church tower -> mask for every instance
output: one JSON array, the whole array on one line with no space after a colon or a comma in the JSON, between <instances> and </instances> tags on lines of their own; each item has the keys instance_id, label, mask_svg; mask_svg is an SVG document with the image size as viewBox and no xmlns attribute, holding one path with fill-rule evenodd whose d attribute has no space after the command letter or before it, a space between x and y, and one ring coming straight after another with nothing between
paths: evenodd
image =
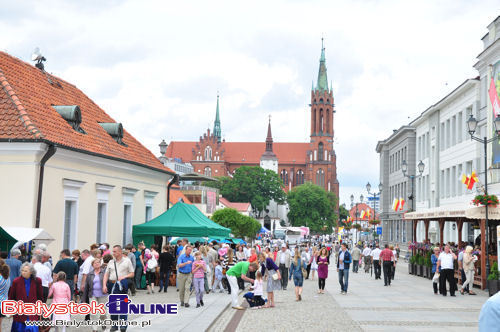
<instances>
[{"instance_id":1,"label":"church tower","mask_svg":"<svg viewBox=\"0 0 500 332\"><path fill-rule=\"evenodd\" d=\"M218 143L221 143L221 136L222 138L221 131L220 121L219 110L219 94L217 94L217 100L216 113L216 117L214 123L213 135L216 137Z\"/></svg>"},{"instance_id":2,"label":"church tower","mask_svg":"<svg viewBox=\"0 0 500 332\"><path fill-rule=\"evenodd\" d=\"M307 180L324 188L325 190L335 192L338 198L338 183L336 175L336 155L333 147L334 137L334 100L332 86L328 86L327 72L325 56L325 51L322 38L322 44L318 76L316 86L313 85L311 93L311 119L310 142L310 148L308 152L307 165Z\"/></svg>"},{"instance_id":3,"label":"church tower","mask_svg":"<svg viewBox=\"0 0 500 332\"><path fill-rule=\"evenodd\" d=\"M270 119L269 119L267 135L266 140L266 147L265 151L262 155L260 161L260 166L264 169L268 169L272 170L277 173L278 173L278 159L276 155L273 151L273 141L271 129Z\"/></svg>"}]
</instances>

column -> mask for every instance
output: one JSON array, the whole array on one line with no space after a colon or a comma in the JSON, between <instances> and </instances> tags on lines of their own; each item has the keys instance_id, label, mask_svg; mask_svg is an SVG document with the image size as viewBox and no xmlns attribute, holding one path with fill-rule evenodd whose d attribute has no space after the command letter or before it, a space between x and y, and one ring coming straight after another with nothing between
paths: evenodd
<instances>
[{"instance_id":1,"label":"column","mask_svg":"<svg viewBox=\"0 0 500 332\"><path fill-rule=\"evenodd\" d=\"M445 220L443 219L439 219L440 238L440 246L443 246L444 242L444 232Z\"/></svg>"},{"instance_id":2,"label":"column","mask_svg":"<svg viewBox=\"0 0 500 332\"><path fill-rule=\"evenodd\" d=\"M425 228L425 242L427 243L429 240L429 226L430 220L426 219L428 220L424 220Z\"/></svg>"},{"instance_id":3,"label":"column","mask_svg":"<svg viewBox=\"0 0 500 332\"><path fill-rule=\"evenodd\" d=\"M486 277L486 254L485 256L486 250L486 246L485 225L485 219L481 219L480 221L481 241L481 289L485 289L487 284Z\"/></svg>"}]
</instances>

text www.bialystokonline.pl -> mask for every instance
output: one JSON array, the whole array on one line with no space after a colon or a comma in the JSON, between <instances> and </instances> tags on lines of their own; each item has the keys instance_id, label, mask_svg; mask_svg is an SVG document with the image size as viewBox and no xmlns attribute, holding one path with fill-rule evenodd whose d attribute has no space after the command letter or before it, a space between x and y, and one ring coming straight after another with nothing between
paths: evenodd
<instances>
[{"instance_id":1,"label":"text www.bialystokonline.pl","mask_svg":"<svg viewBox=\"0 0 500 332\"><path fill-rule=\"evenodd\" d=\"M151 320L136 321L132 321L120 320L114 321L110 319L104 320L87 321L73 320L46 320L30 321L26 321L26 326L53 327L74 327L97 326L101 327L126 326L139 327L143 328L151 326Z\"/></svg>"}]
</instances>

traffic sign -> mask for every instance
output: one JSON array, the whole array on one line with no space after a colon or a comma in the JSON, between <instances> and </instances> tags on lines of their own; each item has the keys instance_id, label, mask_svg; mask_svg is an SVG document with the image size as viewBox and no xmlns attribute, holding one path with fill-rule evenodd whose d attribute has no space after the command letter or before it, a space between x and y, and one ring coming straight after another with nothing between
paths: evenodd
<instances>
[{"instance_id":1,"label":"traffic sign","mask_svg":"<svg viewBox=\"0 0 500 332\"><path fill-rule=\"evenodd\" d=\"M376 231L377 235L382 235L382 227L380 226L376 228Z\"/></svg>"}]
</instances>

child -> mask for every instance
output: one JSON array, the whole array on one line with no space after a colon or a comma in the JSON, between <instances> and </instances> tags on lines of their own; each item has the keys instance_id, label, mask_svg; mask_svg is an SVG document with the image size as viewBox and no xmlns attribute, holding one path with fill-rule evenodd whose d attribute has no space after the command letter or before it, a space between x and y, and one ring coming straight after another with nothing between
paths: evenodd
<instances>
[{"instance_id":1,"label":"child","mask_svg":"<svg viewBox=\"0 0 500 332\"><path fill-rule=\"evenodd\" d=\"M202 256L200 251L195 253L195 260L193 263L193 267L192 271L193 275L193 282L196 292L197 308L204 305L203 301L204 285L204 278L206 270L206 266L205 261L202 260Z\"/></svg>"},{"instance_id":2,"label":"child","mask_svg":"<svg viewBox=\"0 0 500 332\"><path fill-rule=\"evenodd\" d=\"M49 291L48 298L53 297L52 303L62 303L66 304L70 302L71 298L71 292L69 287L65 281L66 280L66 276L65 272L61 271L57 275L57 280L51 287ZM65 314L53 314L53 321L60 320L70 321L70 314L69 313ZM60 327L55 327L56 331L60 331L65 332L66 330L65 326Z\"/></svg>"},{"instance_id":3,"label":"child","mask_svg":"<svg viewBox=\"0 0 500 332\"><path fill-rule=\"evenodd\" d=\"M215 273L214 281L213 285L212 290L215 294L215 292L218 286L220 290L220 293L223 293L224 291L222 283L223 275L222 270L222 266L221 266L219 261L216 262Z\"/></svg>"},{"instance_id":4,"label":"child","mask_svg":"<svg viewBox=\"0 0 500 332\"><path fill-rule=\"evenodd\" d=\"M263 283L261 271L257 271L256 274L256 279L254 280L253 291L253 295L254 293L253 299L255 303L255 307L256 305L260 310L265 303L264 299L262 298L263 294Z\"/></svg>"}]
</instances>

